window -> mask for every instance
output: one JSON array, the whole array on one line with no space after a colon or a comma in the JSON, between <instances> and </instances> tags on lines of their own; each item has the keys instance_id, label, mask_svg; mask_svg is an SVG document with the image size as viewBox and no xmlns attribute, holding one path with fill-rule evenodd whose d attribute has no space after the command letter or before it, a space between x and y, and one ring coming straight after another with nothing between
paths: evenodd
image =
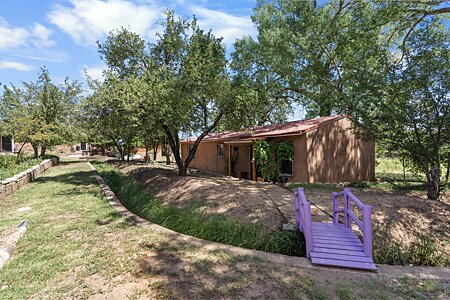
<instances>
[{"instance_id":1,"label":"window","mask_svg":"<svg viewBox=\"0 0 450 300\"><path fill-rule=\"evenodd\" d=\"M225 149L225 148L224 144L218 144L217 147L217 157L224 157Z\"/></svg>"},{"instance_id":2,"label":"window","mask_svg":"<svg viewBox=\"0 0 450 300\"><path fill-rule=\"evenodd\" d=\"M293 175L293 163L294 149L292 141L286 141L282 142L278 142L276 145L276 155L280 174L289 175Z\"/></svg>"},{"instance_id":3,"label":"window","mask_svg":"<svg viewBox=\"0 0 450 300\"><path fill-rule=\"evenodd\" d=\"M87 147L87 143L85 142L81 142L81 148L80 146L81 151L87 151L88 150Z\"/></svg>"},{"instance_id":4,"label":"window","mask_svg":"<svg viewBox=\"0 0 450 300\"><path fill-rule=\"evenodd\" d=\"M280 174L284 174L291 175L293 174L292 170L293 164L292 160L280 160Z\"/></svg>"}]
</instances>

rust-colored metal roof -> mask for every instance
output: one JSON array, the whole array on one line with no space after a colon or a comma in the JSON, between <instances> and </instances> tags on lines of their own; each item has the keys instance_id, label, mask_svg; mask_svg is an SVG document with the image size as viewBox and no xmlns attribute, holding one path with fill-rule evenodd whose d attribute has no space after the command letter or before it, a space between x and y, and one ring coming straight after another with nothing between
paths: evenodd
<instances>
[{"instance_id":1,"label":"rust-colored metal roof","mask_svg":"<svg viewBox=\"0 0 450 300\"><path fill-rule=\"evenodd\" d=\"M344 115L339 115L335 116L328 116L305 120L300 120L277 124L260 126L240 131L231 131L209 134L201 141L225 141L234 140L257 139L263 139L269 137L273 137L287 135L302 134L308 131L313 130L330 122L347 117ZM193 139L185 140L182 142L192 142L196 140L194 137Z\"/></svg>"}]
</instances>

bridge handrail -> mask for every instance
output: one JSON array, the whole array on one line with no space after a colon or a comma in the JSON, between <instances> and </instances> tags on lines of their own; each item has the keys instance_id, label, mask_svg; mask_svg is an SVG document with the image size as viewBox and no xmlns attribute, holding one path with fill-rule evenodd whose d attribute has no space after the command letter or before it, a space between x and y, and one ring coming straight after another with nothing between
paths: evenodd
<instances>
[{"instance_id":1,"label":"bridge handrail","mask_svg":"<svg viewBox=\"0 0 450 300\"><path fill-rule=\"evenodd\" d=\"M344 213L344 223L345 227L351 229L352 225L352 220L359 228L363 234L363 240L364 252L367 256L372 257L372 223L371 219L372 207L368 205L363 204L348 188L344 188L343 192L332 192L333 210L333 223L339 223L338 214L342 212ZM352 210L352 202L362 211L362 221L357 217ZM338 203L338 197L342 197L340 196L344 196L344 208L339 208Z\"/></svg>"},{"instance_id":2,"label":"bridge handrail","mask_svg":"<svg viewBox=\"0 0 450 300\"><path fill-rule=\"evenodd\" d=\"M306 244L306 252L308 259L310 256L310 252L313 251L312 227L311 212L310 203L306 199L304 192L304 188L297 188L294 192L294 199L296 211L295 213L297 225L300 231L304 233Z\"/></svg>"}]
</instances>

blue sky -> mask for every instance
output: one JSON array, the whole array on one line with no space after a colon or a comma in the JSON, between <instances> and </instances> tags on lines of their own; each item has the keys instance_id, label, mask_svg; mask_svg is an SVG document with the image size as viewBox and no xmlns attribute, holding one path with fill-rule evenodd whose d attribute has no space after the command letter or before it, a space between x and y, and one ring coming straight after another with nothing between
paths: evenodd
<instances>
[{"instance_id":1,"label":"blue sky","mask_svg":"<svg viewBox=\"0 0 450 300\"><path fill-rule=\"evenodd\" d=\"M110 30L124 26L138 33L148 41L154 40L156 31L162 31L157 23L163 19L163 11L168 8L173 9L177 15L188 17L196 14L201 28L212 29L216 36L222 36L229 52L235 39L247 35L255 36L256 32L250 19L253 8L256 4L256 0L223 0L217 1L197 0L189 1L181 0L173 1L151 0L22 0L0 0L0 83L5 84L18 84L22 81L35 81L41 66L47 66L55 83L61 83L66 76L73 80L84 81L84 69L91 77L98 78L104 66L97 52L96 40L103 41Z\"/></svg>"}]
</instances>

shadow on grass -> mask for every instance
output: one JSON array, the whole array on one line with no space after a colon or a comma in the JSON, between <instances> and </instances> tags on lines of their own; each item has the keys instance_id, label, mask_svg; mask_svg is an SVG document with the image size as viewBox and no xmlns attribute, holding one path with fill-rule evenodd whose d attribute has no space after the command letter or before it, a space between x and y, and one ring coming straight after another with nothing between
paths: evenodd
<instances>
[{"instance_id":1,"label":"shadow on grass","mask_svg":"<svg viewBox=\"0 0 450 300\"><path fill-rule=\"evenodd\" d=\"M50 182L58 182L67 184L71 184L79 186L88 186L93 184L94 182L91 171L80 171L76 172L64 174L53 176L41 176L36 179L35 183L40 184L44 184Z\"/></svg>"}]
</instances>

